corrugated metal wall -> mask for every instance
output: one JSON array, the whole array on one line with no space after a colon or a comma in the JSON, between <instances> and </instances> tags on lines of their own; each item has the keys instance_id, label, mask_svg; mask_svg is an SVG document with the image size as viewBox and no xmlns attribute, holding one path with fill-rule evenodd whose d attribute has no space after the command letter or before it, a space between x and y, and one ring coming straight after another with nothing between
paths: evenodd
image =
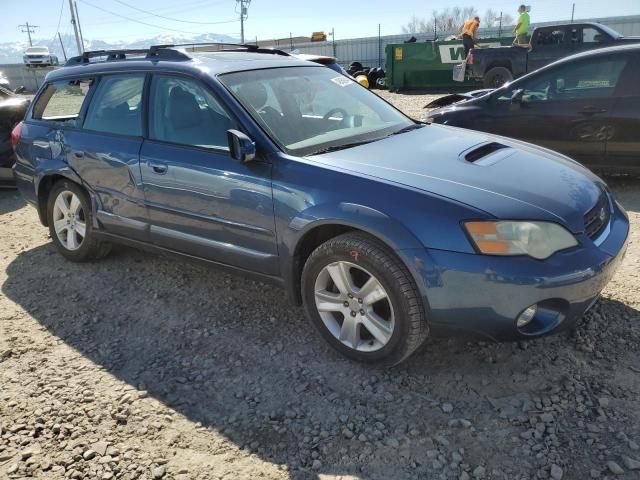
<instances>
[{"instance_id":1,"label":"corrugated metal wall","mask_svg":"<svg viewBox=\"0 0 640 480\"><path fill-rule=\"evenodd\" d=\"M334 42L299 43L294 46L299 53L335 56L340 64L347 66L352 62L357 61L368 67L384 66L385 60L385 48L387 44L402 43L414 35L418 42L434 40L434 33L427 33L423 34L408 34L384 36L379 38L375 36L363 38L340 40ZM640 15L635 16L617 17L577 20L576 23L583 22L595 22L604 24L626 36L640 36ZM479 37L498 37L499 32L497 28L479 30ZM511 36L512 26L502 26L502 36ZM438 38L443 39L458 32L438 32ZM561 23L561 21L532 24L534 27Z\"/></svg>"}]
</instances>

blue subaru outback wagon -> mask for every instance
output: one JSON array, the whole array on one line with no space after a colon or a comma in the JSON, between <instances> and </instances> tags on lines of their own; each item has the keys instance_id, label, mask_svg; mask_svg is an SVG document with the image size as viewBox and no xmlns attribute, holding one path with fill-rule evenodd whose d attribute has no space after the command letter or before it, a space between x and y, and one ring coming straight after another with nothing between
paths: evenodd
<instances>
[{"instance_id":1,"label":"blue subaru outback wagon","mask_svg":"<svg viewBox=\"0 0 640 480\"><path fill-rule=\"evenodd\" d=\"M93 52L70 60L65 67L49 74L14 134L17 158L15 175L18 187L36 210L60 253L74 262L102 257L115 242L169 252L246 272L282 284L293 302L302 303L311 322L334 348L353 359L390 365L401 362L423 343L431 330L464 330L499 340L534 338L569 327L594 303L624 255L629 229L628 217L600 179L567 157L515 140L450 127L417 123L350 79L327 68L273 51L243 46L207 53L189 53L173 45L139 51Z\"/></svg>"}]
</instances>

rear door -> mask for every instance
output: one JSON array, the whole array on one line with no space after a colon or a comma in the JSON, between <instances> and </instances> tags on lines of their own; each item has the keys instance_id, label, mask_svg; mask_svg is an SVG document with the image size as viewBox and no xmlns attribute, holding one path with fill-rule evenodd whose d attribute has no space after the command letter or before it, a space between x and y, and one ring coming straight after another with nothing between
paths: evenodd
<instances>
[{"instance_id":1,"label":"rear door","mask_svg":"<svg viewBox=\"0 0 640 480\"><path fill-rule=\"evenodd\" d=\"M146 202L151 220L150 232L152 241L158 245L237 267L272 275L278 273L271 181L271 164L258 156L253 162L241 163L233 159L229 153L226 133L229 128L238 128L237 122L212 90L198 80L188 77L157 74L153 76L149 96L148 140L143 143L140 162Z\"/></svg>"},{"instance_id":2,"label":"rear door","mask_svg":"<svg viewBox=\"0 0 640 480\"><path fill-rule=\"evenodd\" d=\"M613 129L607 140L607 149L606 168L623 173L640 173L640 135L639 131L640 121L640 59L637 55L633 58L630 54L629 62L617 85L612 109L611 118Z\"/></svg>"},{"instance_id":3,"label":"rear door","mask_svg":"<svg viewBox=\"0 0 640 480\"><path fill-rule=\"evenodd\" d=\"M527 72L531 72L549 64L569 54L570 43L569 43L567 27L559 27L553 28L538 28L536 31L532 40L532 49L528 56Z\"/></svg>"},{"instance_id":4,"label":"rear door","mask_svg":"<svg viewBox=\"0 0 640 480\"><path fill-rule=\"evenodd\" d=\"M97 195L98 201L96 217L107 232L142 240L148 240L148 227L143 195L140 186L139 154L142 143L142 96L145 80L145 73L107 75L101 76L93 87L83 120L82 129L69 129L64 132L65 155L69 164Z\"/></svg>"},{"instance_id":5,"label":"rear door","mask_svg":"<svg viewBox=\"0 0 640 480\"><path fill-rule=\"evenodd\" d=\"M611 115L613 96L619 79L627 63L626 59L598 56L562 64L516 83L495 98L495 110L501 119L494 126L486 124L486 130L514 137L558 151L590 166L595 167L604 165L606 142L614 129ZM522 103L512 103L513 93L522 90Z\"/></svg>"}]
</instances>

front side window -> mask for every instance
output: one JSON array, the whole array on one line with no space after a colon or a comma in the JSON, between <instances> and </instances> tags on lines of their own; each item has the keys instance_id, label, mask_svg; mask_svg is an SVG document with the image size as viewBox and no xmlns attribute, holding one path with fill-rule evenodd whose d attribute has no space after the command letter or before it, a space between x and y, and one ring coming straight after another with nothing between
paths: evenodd
<instances>
[{"instance_id":1,"label":"front side window","mask_svg":"<svg viewBox=\"0 0 640 480\"><path fill-rule=\"evenodd\" d=\"M374 94L347 77L328 68L314 67L289 67L231 73L218 77L256 121L285 151L298 155L305 155L355 143L373 141L413 125L412 121Z\"/></svg>"},{"instance_id":2,"label":"front side window","mask_svg":"<svg viewBox=\"0 0 640 480\"><path fill-rule=\"evenodd\" d=\"M80 80L66 80L54 82L48 85L39 97L34 105L32 119L59 122L75 126L77 118L81 110L84 101L93 83L93 79L84 79Z\"/></svg>"},{"instance_id":3,"label":"front side window","mask_svg":"<svg viewBox=\"0 0 640 480\"><path fill-rule=\"evenodd\" d=\"M149 135L150 139L184 145L228 150L227 130L237 128L234 122L218 100L210 92L195 81L187 78L161 75L156 75L153 79L151 89L149 105Z\"/></svg>"},{"instance_id":4,"label":"front side window","mask_svg":"<svg viewBox=\"0 0 640 480\"><path fill-rule=\"evenodd\" d=\"M94 131L134 136L142 136L142 127L141 102L145 75L141 74L121 75L106 76L100 79L88 110L84 124L85 129Z\"/></svg>"},{"instance_id":5,"label":"front side window","mask_svg":"<svg viewBox=\"0 0 640 480\"><path fill-rule=\"evenodd\" d=\"M502 101L511 101L513 94L519 90L523 90L522 98L523 102L565 101L570 100L604 98L613 96L623 71L627 64L627 60L623 58L613 59L592 60L580 64L573 62L537 75L514 84L503 90L497 100Z\"/></svg>"},{"instance_id":6,"label":"front side window","mask_svg":"<svg viewBox=\"0 0 640 480\"><path fill-rule=\"evenodd\" d=\"M591 27L585 27L582 31L582 43L602 43L605 39L604 35L600 31L595 28Z\"/></svg>"}]
</instances>

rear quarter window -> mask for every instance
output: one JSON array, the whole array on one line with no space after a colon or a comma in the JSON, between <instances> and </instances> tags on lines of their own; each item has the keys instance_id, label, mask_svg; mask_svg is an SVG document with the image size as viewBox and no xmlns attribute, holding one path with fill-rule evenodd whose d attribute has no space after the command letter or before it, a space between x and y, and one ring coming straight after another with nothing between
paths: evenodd
<instances>
[{"instance_id":1,"label":"rear quarter window","mask_svg":"<svg viewBox=\"0 0 640 480\"><path fill-rule=\"evenodd\" d=\"M55 82L48 85L35 103L32 115L33 119L46 121L59 122L75 126L83 104L88 93L93 83L93 79L85 79L81 80L67 80Z\"/></svg>"}]
</instances>

